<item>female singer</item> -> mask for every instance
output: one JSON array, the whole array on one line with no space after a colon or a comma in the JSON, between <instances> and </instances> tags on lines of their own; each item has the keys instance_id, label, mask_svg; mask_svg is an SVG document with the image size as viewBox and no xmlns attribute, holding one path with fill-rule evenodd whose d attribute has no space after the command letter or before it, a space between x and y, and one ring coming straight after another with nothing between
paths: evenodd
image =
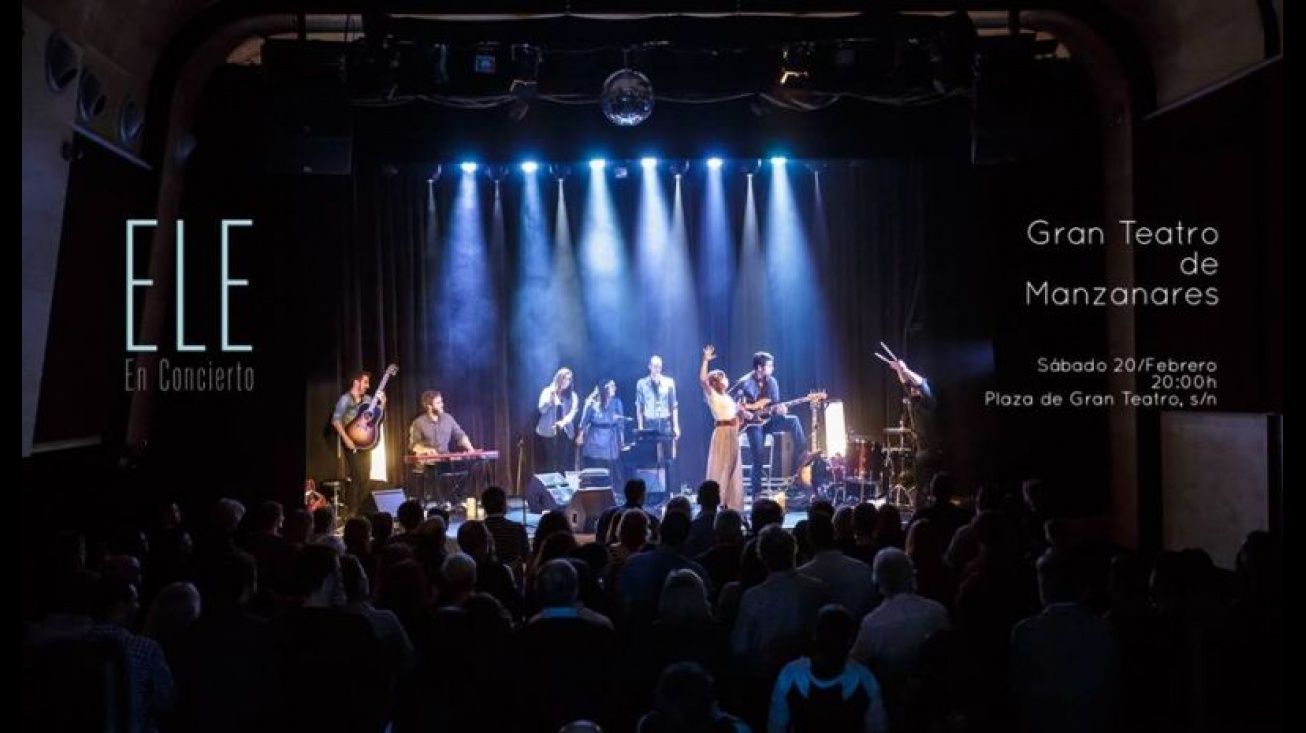
<instances>
[{"instance_id":1,"label":"female singer","mask_svg":"<svg viewBox=\"0 0 1306 733\"><path fill-rule=\"evenodd\" d=\"M578 411L578 398L572 386L573 375L571 370L565 367L558 370L549 384L541 391L537 405L539 415L536 428L538 452L537 457L537 472L561 472L573 469L571 443L575 436L575 418Z\"/></svg>"},{"instance_id":2,"label":"female singer","mask_svg":"<svg viewBox=\"0 0 1306 733\"><path fill-rule=\"evenodd\" d=\"M614 380L608 379L599 382L586 401L579 426L576 444L581 447L581 460L583 469L593 466L608 469L613 488L624 486L620 473L620 463L621 451L624 446L624 418L622 401L617 397L617 387Z\"/></svg>"},{"instance_id":3,"label":"female singer","mask_svg":"<svg viewBox=\"0 0 1306 733\"><path fill-rule=\"evenodd\" d=\"M714 346L704 346L699 380L715 424L712 435L707 465L706 478L715 481L720 485L722 502L727 508L743 511L743 486L739 436L740 417L748 418L748 413L727 394L728 378L722 370L708 370L709 362L716 357Z\"/></svg>"}]
</instances>

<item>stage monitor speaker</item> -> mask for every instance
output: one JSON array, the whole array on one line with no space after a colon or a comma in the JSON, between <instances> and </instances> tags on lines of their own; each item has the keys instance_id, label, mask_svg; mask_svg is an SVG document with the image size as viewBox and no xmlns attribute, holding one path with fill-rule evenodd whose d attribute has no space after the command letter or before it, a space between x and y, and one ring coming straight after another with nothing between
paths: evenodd
<instances>
[{"instance_id":1,"label":"stage monitor speaker","mask_svg":"<svg viewBox=\"0 0 1306 733\"><path fill-rule=\"evenodd\" d=\"M654 505L666 501L665 473L663 469L657 468L642 468L635 470L633 478L638 478L643 480L646 486L646 505Z\"/></svg>"},{"instance_id":2,"label":"stage monitor speaker","mask_svg":"<svg viewBox=\"0 0 1306 733\"><path fill-rule=\"evenodd\" d=\"M534 474L526 490L527 509L532 513L541 513L568 506L574 489L563 474L559 473Z\"/></svg>"},{"instance_id":3,"label":"stage monitor speaker","mask_svg":"<svg viewBox=\"0 0 1306 733\"><path fill-rule=\"evenodd\" d=\"M387 513L393 516L397 516L398 508L408 499L403 488L396 488L394 489L388 489L378 490L371 492L372 501L375 505L376 513Z\"/></svg>"},{"instance_id":4,"label":"stage monitor speaker","mask_svg":"<svg viewBox=\"0 0 1306 733\"><path fill-rule=\"evenodd\" d=\"M613 483L613 479L608 469L604 468L588 468L579 472L578 481L578 489L606 488L614 488Z\"/></svg>"},{"instance_id":5,"label":"stage monitor speaker","mask_svg":"<svg viewBox=\"0 0 1306 733\"><path fill-rule=\"evenodd\" d=\"M567 514L574 532L578 534L595 534L598 518L606 510L616 506L615 494L610 487L576 490L571 496L567 509Z\"/></svg>"}]
</instances>

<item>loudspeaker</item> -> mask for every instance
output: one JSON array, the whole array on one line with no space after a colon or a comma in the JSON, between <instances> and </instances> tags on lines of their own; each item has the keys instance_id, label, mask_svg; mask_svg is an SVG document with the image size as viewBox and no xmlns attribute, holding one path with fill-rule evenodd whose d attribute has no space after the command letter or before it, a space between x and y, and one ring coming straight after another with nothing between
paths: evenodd
<instances>
[{"instance_id":1,"label":"loudspeaker","mask_svg":"<svg viewBox=\"0 0 1306 733\"><path fill-rule=\"evenodd\" d=\"M559 473L534 474L526 490L526 499L528 511L532 513L540 513L568 506L574 489L563 474Z\"/></svg>"},{"instance_id":2,"label":"loudspeaker","mask_svg":"<svg viewBox=\"0 0 1306 733\"><path fill-rule=\"evenodd\" d=\"M350 90L342 72L341 52L337 44L313 41L286 41L273 39L264 44L262 59L274 95L273 118L268 162L273 172L294 175L349 175L352 171L352 119Z\"/></svg>"},{"instance_id":3,"label":"loudspeaker","mask_svg":"<svg viewBox=\"0 0 1306 733\"><path fill-rule=\"evenodd\" d=\"M371 492L372 500L375 506L377 513L388 513L393 516L397 515L397 510L407 499L404 489L400 488L390 489L378 490Z\"/></svg>"},{"instance_id":4,"label":"loudspeaker","mask_svg":"<svg viewBox=\"0 0 1306 733\"><path fill-rule=\"evenodd\" d=\"M615 495L610 487L579 490L573 493L567 507L567 515L570 521L574 532L578 534L593 534L596 530L598 518L606 510L616 506Z\"/></svg>"},{"instance_id":5,"label":"loudspeaker","mask_svg":"<svg viewBox=\"0 0 1306 733\"><path fill-rule=\"evenodd\" d=\"M580 489L609 488L607 489L615 488L612 476L607 468L587 468L580 472L578 478L578 488Z\"/></svg>"},{"instance_id":6,"label":"loudspeaker","mask_svg":"<svg viewBox=\"0 0 1306 733\"><path fill-rule=\"evenodd\" d=\"M646 505L658 504L660 498L664 500L666 492L665 481L665 471L660 468L641 468L635 470L633 478L638 478L643 480L646 486Z\"/></svg>"}]
</instances>

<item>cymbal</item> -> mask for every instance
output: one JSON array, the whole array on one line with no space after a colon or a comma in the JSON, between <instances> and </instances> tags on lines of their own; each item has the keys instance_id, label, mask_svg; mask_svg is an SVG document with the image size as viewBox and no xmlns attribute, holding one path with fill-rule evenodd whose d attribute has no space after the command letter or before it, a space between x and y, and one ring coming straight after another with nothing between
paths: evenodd
<instances>
[{"instance_id":1,"label":"cymbal","mask_svg":"<svg viewBox=\"0 0 1306 733\"><path fill-rule=\"evenodd\" d=\"M889 427L884 429L885 435L914 435L914 432L910 428L900 427Z\"/></svg>"}]
</instances>

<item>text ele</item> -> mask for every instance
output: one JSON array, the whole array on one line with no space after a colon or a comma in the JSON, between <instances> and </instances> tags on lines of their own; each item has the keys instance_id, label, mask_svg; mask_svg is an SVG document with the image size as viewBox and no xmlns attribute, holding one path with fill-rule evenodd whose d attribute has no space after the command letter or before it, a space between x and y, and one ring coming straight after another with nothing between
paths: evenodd
<instances>
[{"instance_id":1,"label":"text ele","mask_svg":"<svg viewBox=\"0 0 1306 733\"><path fill-rule=\"evenodd\" d=\"M221 266L219 288L221 296L221 352L252 352L252 344L231 344L229 333L230 288L249 286L248 279L231 279L229 265L229 240L230 230L235 227L252 227L252 220L236 219L223 219L221 223ZM151 219L132 219L126 221L126 351L131 352L157 352L157 344L136 344L134 330L134 308L133 289L152 286L155 280L134 277L133 269L134 257L134 233L137 228L158 226L158 221ZM175 327L176 351L181 352L205 352L207 347L202 344L186 344L184 336L184 221L179 219L176 223L176 322Z\"/></svg>"}]
</instances>

